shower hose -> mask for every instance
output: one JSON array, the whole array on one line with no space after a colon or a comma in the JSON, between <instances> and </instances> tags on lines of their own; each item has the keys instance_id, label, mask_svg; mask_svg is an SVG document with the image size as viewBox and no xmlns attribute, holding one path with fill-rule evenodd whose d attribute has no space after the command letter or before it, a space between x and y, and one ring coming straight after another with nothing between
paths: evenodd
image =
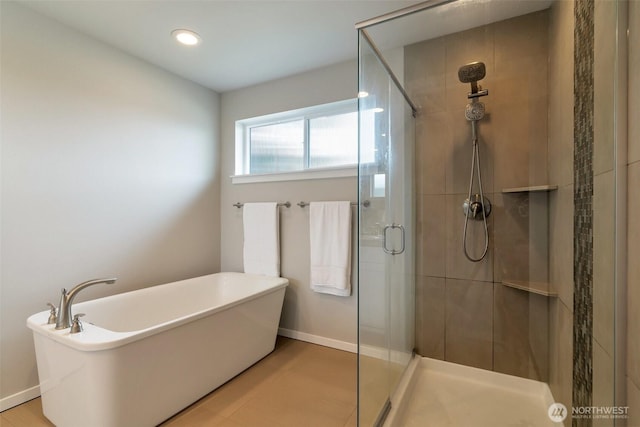
<instances>
[{"instance_id":1,"label":"shower hose","mask_svg":"<svg viewBox=\"0 0 640 427\"><path fill-rule=\"evenodd\" d=\"M488 251L489 243L489 239L487 221L487 216L485 210L485 204L482 183L477 133L476 130L477 120L471 120L472 130L472 144L473 146L468 196L469 206L465 214L465 219L463 235L463 250L467 259L472 262L479 262L485 257ZM473 258L469 253L467 249L467 233L469 218L472 211L474 217L481 213L484 226L485 243L482 255L478 258ZM472 192L474 180L474 171L477 175L480 200L480 212L477 212L478 206L476 202L472 203Z\"/></svg>"}]
</instances>

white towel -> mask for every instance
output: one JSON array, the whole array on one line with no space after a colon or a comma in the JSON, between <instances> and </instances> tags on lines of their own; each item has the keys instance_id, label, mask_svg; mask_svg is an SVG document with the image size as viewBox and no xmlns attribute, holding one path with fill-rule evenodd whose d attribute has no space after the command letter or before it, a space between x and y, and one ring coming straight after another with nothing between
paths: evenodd
<instances>
[{"instance_id":1,"label":"white towel","mask_svg":"<svg viewBox=\"0 0 640 427\"><path fill-rule=\"evenodd\" d=\"M349 296L351 292L351 210L350 202L310 202L310 250L311 272L311 289L317 292L341 296Z\"/></svg>"},{"instance_id":2,"label":"white towel","mask_svg":"<svg viewBox=\"0 0 640 427\"><path fill-rule=\"evenodd\" d=\"M243 218L244 240L243 254L244 260L244 273L256 274L279 277L280 273L279 225L278 208L276 203L245 203L243 206Z\"/></svg>"}]
</instances>

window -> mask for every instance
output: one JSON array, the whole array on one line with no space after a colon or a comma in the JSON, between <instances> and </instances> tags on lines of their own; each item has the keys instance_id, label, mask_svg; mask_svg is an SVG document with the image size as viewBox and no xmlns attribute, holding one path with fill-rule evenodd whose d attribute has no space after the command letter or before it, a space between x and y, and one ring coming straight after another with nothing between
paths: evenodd
<instances>
[{"instance_id":1,"label":"window","mask_svg":"<svg viewBox=\"0 0 640 427\"><path fill-rule=\"evenodd\" d=\"M236 122L236 178L251 175L278 174L332 169L349 167L355 169L351 176L356 175L355 166L358 161L358 120L356 100L344 101L248 119ZM301 179L301 174L296 174L296 178L282 178L285 179Z\"/></svg>"},{"instance_id":2,"label":"window","mask_svg":"<svg viewBox=\"0 0 640 427\"><path fill-rule=\"evenodd\" d=\"M265 125L260 125L248 128L249 162L249 173L254 174L300 170L304 168L304 120L295 120L295 121Z\"/></svg>"}]
</instances>

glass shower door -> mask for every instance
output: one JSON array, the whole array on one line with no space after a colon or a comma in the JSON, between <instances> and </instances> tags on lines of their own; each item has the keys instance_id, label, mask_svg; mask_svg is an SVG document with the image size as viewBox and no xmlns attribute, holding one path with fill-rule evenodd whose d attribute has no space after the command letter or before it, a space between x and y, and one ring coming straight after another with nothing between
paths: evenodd
<instances>
[{"instance_id":1,"label":"glass shower door","mask_svg":"<svg viewBox=\"0 0 640 427\"><path fill-rule=\"evenodd\" d=\"M360 134L359 189L360 206L359 227L359 350L358 402L360 426L380 425L390 408L391 398L412 356L414 345L414 309L413 190L413 123L412 112L367 39L360 35L359 122Z\"/></svg>"}]
</instances>

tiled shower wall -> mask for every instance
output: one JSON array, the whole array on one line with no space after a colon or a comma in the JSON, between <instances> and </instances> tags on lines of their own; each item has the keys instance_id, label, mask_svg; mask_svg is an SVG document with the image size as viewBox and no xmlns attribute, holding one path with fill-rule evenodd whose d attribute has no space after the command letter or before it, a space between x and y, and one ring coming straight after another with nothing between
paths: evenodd
<instances>
[{"instance_id":1,"label":"tiled shower wall","mask_svg":"<svg viewBox=\"0 0 640 427\"><path fill-rule=\"evenodd\" d=\"M593 8L593 27L594 37L593 48L593 159L592 163L593 185L593 225L593 255L592 300L590 306L592 313L592 345L591 362L592 368L591 405L605 407L614 405L615 376L614 365L616 344L614 331L615 283L615 220L616 216L615 183L615 146L616 130L615 126L616 98L615 80L617 59L616 50L617 2L606 0L595 0ZM593 426L611 426L611 420L593 419ZM574 390L576 387L576 376L574 371Z\"/></svg>"},{"instance_id":2,"label":"tiled shower wall","mask_svg":"<svg viewBox=\"0 0 640 427\"><path fill-rule=\"evenodd\" d=\"M568 406L612 406L614 393L614 343L615 191L615 120L615 84L617 2L581 0L577 2L555 2L550 10L549 65L549 175L551 183L558 185L558 190L550 194L550 283L559 296L550 300L550 349L549 384L556 401ZM610 425L610 420L568 419L564 425ZM579 42L574 55L574 28L578 23L581 28L577 31ZM586 201L589 205L585 210L577 211Z\"/></svg>"},{"instance_id":3,"label":"tiled shower wall","mask_svg":"<svg viewBox=\"0 0 640 427\"><path fill-rule=\"evenodd\" d=\"M640 2L632 0L629 4L629 85L628 92L629 96L628 113L629 120L628 149L628 262L627 279L628 283L627 364L627 375L626 384L628 405L630 409L630 415L627 426L635 426L640 425L640 356L640 291L640 227L640 223L637 219L637 214L640 210L640 123L638 119L640 115Z\"/></svg>"},{"instance_id":4,"label":"tiled shower wall","mask_svg":"<svg viewBox=\"0 0 640 427\"><path fill-rule=\"evenodd\" d=\"M549 181L558 186L558 190L550 194L549 205L549 243L550 283L559 296L550 300L549 337L550 350L549 377L549 385L556 401L569 407L572 401L573 369L573 257L573 224L574 208L573 197L574 193L573 176L573 129L574 30L574 2L568 1L554 2L549 12L549 140Z\"/></svg>"},{"instance_id":5,"label":"tiled shower wall","mask_svg":"<svg viewBox=\"0 0 640 427\"><path fill-rule=\"evenodd\" d=\"M502 189L548 184L547 155L547 81L549 12L543 11L411 45L405 48L405 85L410 96L422 108L416 122L416 191L417 217L416 348L421 355L516 375L544 380L548 379L548 297L502 286L504 279L549 282L548 247L548 193L502 193ZM470 86L459 82L457 72L459 67L475 60L486 63L487 74L480 84L489 91L489 96L479 99L486 104L486 116L479 124L480 152L484 192L494 205L489 221L490 249L483 262L473 263L465 258L462 247L464 217L461 207L468 189L471 160L470 123L465 119L464 111ZM484 243L484 232L481 221L469 223L468 247L475 257L481 253Z\"/></svg>"},{"instance_id":6,"label":"tiled shower wall","mask_svg":"<svg viewBox=\"0 0 640 427\"><path fill-rule=\"evenodd\" d=\"M594 218L593 214L594 184L594 62L594 2L589 0L579 0L575 2L574 51L574 227L574 273L573 338L573 379L572 406L591 406L593 387L592 381L593 371L593 341L592 337L593 325L593 302ZM590 426L592 420L575 420L573 425Z\"/></svg>"},{"instance_id":7,"label":"tiled shower wall","mask_svg":"<svg viewBox=\"0 0 640 427\"><path fill-rule=\"evenodd\" d=\"M417 175L418 225L416 345L422 355L548 381L556 400L567 405L614 405L614 355L618 344L614 341L615 255L615 99L617 2L582 0L574 2L556 2L545 11L410 46L406 49L406 83L411 95L423 108L417 122ZM457 67L477 59L487 64L487 77L482 83L491 93L485 99L488 116L479 124L485 189L495 206L490 221L491 247L486 261L473 265L462 258L460 206L466 192L470 159L469 128L461 125L467 87L457 82ZM628 242L628 344L627 395L631 425L638 424L640 403L637 332L639 267L637 260L639 236L634 215L638 208L638 121L638 52L640 6L630 1L629 63ZM499 283L505 278L548 282L557 296L548 298L506 288ZM547 184L557 185L558 189L547 194L501 194L501 188ZM591 26L592 36L585 53L574 52L574 23ZM576 210L585 199L574 191L586 175L589 204L582 214ZM483 236L475 230L475 250L480 251ZM590 61L586 80L575 77L584 69L585 61ZM580 163L581 143L587 141L587 157ZM598 420L587 420L585 425L607 425ZM591 120L585 128L577 118ZM574 105L588 108L574 112ZM574 239L574 232L586 238Z\"/></svg>"}]
</instances>

